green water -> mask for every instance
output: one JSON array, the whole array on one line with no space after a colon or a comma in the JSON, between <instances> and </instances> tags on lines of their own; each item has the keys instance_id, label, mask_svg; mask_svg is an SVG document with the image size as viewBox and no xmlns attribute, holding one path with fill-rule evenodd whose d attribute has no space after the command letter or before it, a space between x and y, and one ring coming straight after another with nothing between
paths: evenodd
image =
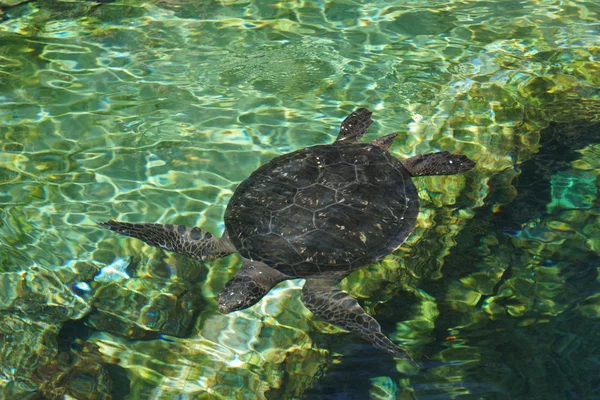
<instances>
[{"instance_id":1,"label":"green water","mask_svg":"<svg viewBox=\"0 0 600 400\"><path fill-rule=\"evenodd\" d=\"M0 217L0 395L9 399L39 390L39 365L57 356L56 334L67 320L82 318L114 313L109 329L90 329L86 340L96 364L118 366L110 375L115 399L253 399L257 398L396 399L600 399L600 293L598 265L600 258L598 179L600 167L600 3L560 0L267 2L263 1L124 0L101 5L53 0L26 2L0 0L5 16L0 25ZM299 302L301 281L285 282L252 308L225 316L217 313L215 297L240 265L235 255L204 266L95 227L94 222L110 219L197 225L220 235L224 210L237 184L258 166L277 155L311 145L333 142L342 119L357 107L370 107L376 119L365 140L399 130L391 152L400 158L442 149L464 153L479 164L468 176L416 178L422 205L418 227L401 249L378 264L353 274L343 285L381 322L384 331L424 366L419 375L405 375L402 363L311 315ZM177 336L125 339L121 335L166 325ZM181 302L180 312L162 324L160 309L174 297ZM101 286L100 301L90 307L91 295ZM71 289L83 280L92 288ZM89 278L101 270L105 281Z\"/></svg>"}]
</instances>

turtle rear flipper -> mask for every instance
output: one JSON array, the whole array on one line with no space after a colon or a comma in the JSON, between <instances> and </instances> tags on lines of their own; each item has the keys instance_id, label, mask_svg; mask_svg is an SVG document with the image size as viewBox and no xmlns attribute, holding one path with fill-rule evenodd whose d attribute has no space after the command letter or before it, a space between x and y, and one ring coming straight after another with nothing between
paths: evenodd
<instances>
[{"instance_id":1,"label":"turtle rear flipper","mask_svg":"<svg viewBox=\"0 0 600 400\"><path fill-rule=\"evenodd\" d=\"M203 261L208 261L228 255L236 251L235 247L231 243L225 233L222 238L216 238L211 234L196 227L192 228L186 227L182 225L168 225L152 223L130 223L110 220L98 223L99 226L127 236L139 239L150 245L158 247L194 258Z\"/></svg>"},{"instance_id":2,"label":"turtle rear flipper","mask_svg":"<svg viewBox=\"0 0 600 400\"><path fill-rule=\"evenodd\" d=\"M402 163L412 176L441 175L450 175L468 171L475 167L475 162L463 155L443 151L441 152L418 155L402 161Z\"/></svg>"},{"instance_id":3,"label":"turtle rear flipper","mask_svg":"<svg viewBox=\"0 0 600 400\"><path fill-rule=\"evenodd\" d=\"M338 136L335 141L335 143L343 142L348 143L355 142L361 138L373 122L371 118L372 112L365 108L360 108L352 113L342 122Z\"/></svg>"},{"instance_id":4,"label":"turtle rear flipper","mask_svg":"<svg viewBox=\"0 0 600 400\"><path fill-rule=\"evenodd\" d=\"M418 367L414 360L409 356L407 352L395 344L381 332L381 328L379 324L373 317L366 313L356 300L345 292L333 286L341 279L333 279L329 273L329 276L319 275L307 279L302 292L302 300L305 306L314 314L331 323L358 335L378 348L383 350L398 358L404 359L414 367Z\"/></svg>"}]
</instances>

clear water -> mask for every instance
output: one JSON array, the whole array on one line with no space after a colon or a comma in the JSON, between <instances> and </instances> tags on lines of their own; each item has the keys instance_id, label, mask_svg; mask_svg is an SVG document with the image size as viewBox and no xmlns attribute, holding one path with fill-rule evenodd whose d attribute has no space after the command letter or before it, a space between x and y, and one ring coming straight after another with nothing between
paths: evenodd
<instances>
[{"instance_id":1,"label":"clear water","mask_svg":"<svg viewBox=\"0 0 600 400\"><path fill-rule=\"evenodd\" d=\"M126 0L100 5L82 2L0 0L5 16L0 25L0 284L1 396L35 391L35 365L16 361L56 356L55 345L40 338L55 335L65 320L90 315L89 296L101 283L100 278L74 291L85 268L102 269L103 285L115 284L104 305L140 325L149 322L132 314L134 293L141 302L187 289L198 312L186 337L163 336L149 340L128 340L108 331L92 330L87 346L96 346L96 360L119 368L112 371L114 399L322 398L327 399L600 399L600 295L598 266L600 249L598 182L600 161L600 5L595 1L536 0L444 1L256 1ZM219 235L224 209L237 184L258 166L277 155L307 146L332 142L342 118L361 105L372 109L376 120L365 139L400 131L391 151L400 158L441 149L461 152L478 161L478 168L467 176L418 178L422 207L418 228L403 247L381 263L353 274L343 285L381 322L384 331L424 366L419 375L403 375L403 364L312 316L299 302L300 280L282 284L252 309L224 316L216 311L215 297L240 264L235 255L204 266L94 227L94 222L112 219L198 225Z\"/></svg>"}]
</instances>

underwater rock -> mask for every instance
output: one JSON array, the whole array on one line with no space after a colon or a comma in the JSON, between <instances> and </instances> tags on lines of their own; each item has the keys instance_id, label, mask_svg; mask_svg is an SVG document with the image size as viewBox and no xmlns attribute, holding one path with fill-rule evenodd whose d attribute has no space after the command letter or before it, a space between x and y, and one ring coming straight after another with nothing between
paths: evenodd
<instances>
[{"instance_id":1,"label":"underwater rock","mask_svg":"<svg viewBox=\"0 0 600 400\"><path fill-rule=\"evenodd\" d=\"M31 3L36 2L46 6L52 6L56 3L73 3L72 1L58 0L3 0L0 5L0 9L3 8L8 8L16 6L22 4L27 3ZM111 3L117 0L84 0L85 2L94 3Z\"/></svg>"},{"instance_id":2,"label":"underwater rock","mask_svg":"<svg viewBox=\"0 0 600 400\"><path fill-rule=\"evenodd\" d=\"M97 271L95 267L82 263L52 270L36 265L32 266L26 271L0 273L0 286L5 294L0 299L0 313L16 313L27 316L35 316L36 320L54 324L59 324L69 319L80 319L89 312L90 307L87 299L77 294L72 288L77 284L91 280Z\"/></svg>"},{"instance_id":3,"label":"underwater rock","mask_svg":"<svg viewBox=\"0 0 600 400\"><path fill-rule=\"evenodd\" d=\"M201 308L202 300L190 283L175 280L170 281L154 278L129 278L131 279L108 282L104 282L95 289L92 303L95 310L88 316L86 324L98 330L109 332L132 339L145 339L154 338L161 333L180 337L188 334L197 314Z\"/></svg>"},{"instance_id":4,"label":"underwater rock","mask_svg":"<svg viewBox=\"0 0 600 400\"><path fill-rule=\"evenodd\" d=\"M229 61L223 64L219 74L219 80L223 86L248 85L258 90L265 90L296 97L298 93L323 92L331 88L335 82L340 80L344 64L343 60L315 43L308 52L304 46L291 45L280 48L267 47L258 49L251 53L236 54L229 57ZM265 116L248 114L244 116L244 122L249 123L248 118L260 118L251 122L256 123L265 118ZM265 64L265 59L271 60Z\"/></svg>"},{"instance_id":5,"label":"underwater rock","mask_svg":"<svg viewBox=\"0 0 600 400\"><path fill-rule=\"evenodd\" d=\"M259 306L237 313L225 315L216 315L213 308L202 311L191 335L183 338L164 336L157 340L142 341L129 339L106 333L95 333L90 340L98 345L105 357L119 360L119 365L126 369L131 383L130 398L142 398L163 399L186 398L236 399L298 398L318 379L326 365L328 351L315 346L310 333L311 319L307 310L300 316L296 310L302 310L297 284L289 280L276 287ZM230 260L221 260L211 272L216 281L218 275L225 275Z\"/></svg>"},{"instance_id":6,"label":"underwater rock","mask_svg":"<svg viewBox=\"0 0 600 400\"><path fill-rule=\"evenodd\" d=\"M93 281L100 269L85 263L75 263L53 270L33 265L27 271L0 273L0 285L5 293L0 299L0 394L30 398L61 399L66 395L79 399L111 399L111 380L102 354L98 350L98 346L86 340L93 330L85 325L129 338L144 339L164 334L179 336L187 335L201 307L201 297L194 292L192 283L175 279L164 279L153 277L121 279L128 274L123 271L118 280L110 281L104 273L105 280Z\"/></svg>"},{"instance_id":7,"label":"underwater rock","mask_svg":"<svg viewBox=\"0 0 600 400\"><path fill-rule=\"evenodd\" d=\"M476 270L468 272L448 292L455 308L480 306L493 320L507 314L517 319L529 314L555 316L562 314L584 294L570 292L571 282L589 274L598 248L598 219L593 210L598 201L598 184L600 165L598 154L600 147L600 124L580 122L565 124L552 124L541 132L540 150L519 166L520 174L513 180L501 178L492 180L491 192L482 208L478 210L473 220L461 234L461 245L457 252L461 260L468 256L481 266ZM497 192L508 192L508 187L514 188L512 198ZM457 256L450 256L450 263L456 263ZM509 202L500 208L497 203ZM483 225L487 227L482 232L478 227Z\"/></svg>"},{"instance_id":8,"label":"underwater rock","mask_svg":"<svg viewBox=\"0 0 600 400\"><path fill-rule=\"evenodd\" d=\"M423 288L437 297L440 312L435 328L437 350L430 358L440 363L412 380L413 387L434 381L439 385L457 381L465 382L461 389L470 388L468 379L474 372L486 374L485 386L489 388L526 387L530 394L547 390L548 375L553 377L552 387L562 387L560 396L576 398L592 397L596 386L596 370L599 341L597 335L588 335L598 324L597 290L600 234L598 212L598 183L600 179L600 128L597 123L580 121L568 124L552 124L541 132L541 147L518 167L518 173L510 170L500 172L490 181L489 192L484 202L457 237L457 246L445 258L444 279L424 284Z\"/></svg>"},{"instance_id":9,"label":"underwater rock","mask_svg":"<svg viewBox=\"0 0 600 400\"><path fill-rule=\"evenodd\" d=\"M39 23L45 23L59 19L66 19L82 17L90 13L97 7L103 4L114 2L116 0L85 0L79 1L57 0L2 0L0 3L0 22L20 18L26 15L34 14L31 16Z\"/></svg>"},{"instance_id":10,"label":"underwater rock","mask_svg":"<svg viewBox=\"0 0 600 400\"><path fill-rule=\"evenodd\" d=\"M562 124L552 123L540 132L539 150L531 155L529 159L518 166L518 174L511 183L516 193L508 203L502 207L502 212L497 214L496 218L500 219L507 229L518 229L530 220L551 214L555 208L570 204L579 207L589 208L596 192L595 177L589 172L589 168L584 170L574 169L570 173L566 173L573 163L581 158L581 151L587 147L596 144L600 144L600 124L586 124L581 120L579 123Z\"/></svg>"},{"instance_id":11,"label":"underwater rock","mask_svg":"<svg viewBox=\"0 0 600 400\"><path fill-rule=\"evenodd\" d=\"M150 258L142 261L118 258L113 262L102 267L90 285L92 310L85 321L86 325L100 331L108 332L130 339L152 339L164 334L180 337L187 336L202 308L202 293L197 284L201 269L193 263L182 263L175 259Z\"/></svg>"},{"instance_id":12,"label":"underwater rock","mask_svg":"<svg viewBox=\"0 0 600 400\"><path fill-rule=\"evenodd\" d=\"M23 316L11 313L1 312L0 317L0 376L9 381L14 381L24 385L30 389L37 386L34 379L35 370L42 365L55 359L58 353L56 340L59 330L59 325L35 321Z\"/></svg>"},{"instance_id":13,"label":"underwater rock","mask_svg":"<svg viewBox=\"0 0 600 400\"><path fill-rule=\"evenodd\" d=\"M25 272L0 274L0 281L8 296L3 296L0 307L0 382L4 383L0 393L23 393L24 398L36 398L37 394L44 399L61 399L67 394L78 399L110 399L110 379L106 373L103 362L98 356L91 356L95 350L92 345L84 345L85 351L75 351L71 347L75 339L61 337L61 326L67 321L82 317L90 310L87 301L73 292L70 287L81 280L90 279L95 270L83 264L51 271L35 265Z\"/></svg>"},{"instance_id":14,"label":"underwater rock","mask_svg":"<svg viewBox=\"0 0 600 400\"><path fill-rule=\"evenodd\" d=\"M112 400L112 384L106 365L102 360L97 348L95 345L87 343L81 351L61 352L55 360L49 361L39 366L34 372L34 381L39 382L38 391L49 399L63 399L65 395L82 400Z\"/></svg>"},{"instance_id":15,"label":"underwater rock","mask_svg":"<svg viewBox=\"0 0 600 400\"><path fill-rule=\"evenodd\" d=\"M4 0L0 6L2 8L6 8L15 6L24 3L32 1L30 0Z\"/></svg>"}]
</instances>

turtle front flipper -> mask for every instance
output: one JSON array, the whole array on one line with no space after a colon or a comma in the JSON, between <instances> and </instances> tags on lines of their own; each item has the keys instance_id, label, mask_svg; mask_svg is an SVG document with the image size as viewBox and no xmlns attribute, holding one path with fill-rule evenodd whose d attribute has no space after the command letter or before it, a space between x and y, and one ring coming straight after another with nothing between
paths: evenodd
<instances>
[{"instance_id":1,"label":"turtle front flipper","mask_svg":"<svg viewBox=\"0 0 600 400\"><path fill-rule=\"evenodd\" d=\"M392 144L394 139L398 134L398 132L396 132L380 137L371 142L372 144L377 146L385 150L388 150L391 145Z\"/></svg>"},{"instance_id":2,"label":"turtle front flipper","mask_svg":"<svg viewBox=\"0 0 600 400\"><path fill-rule=\"evenodd\" d=\"M419 368L414 360L409 356L407 352L395 344L381 332L381 328L379 324L373 317L366 313L356 300L345 292L333 286L337 281L332 281L322 276L316 276L307 279L302 292L302 300L305 306L314 314L329 322L356 334L376 347L389 353L393 356L407 361L413 366Z\"/></svg>"},{"instance_id":3,"label":"turtle front flipper","mask_svg":"<svg viewBox=\"0 0 600 400\"><path fill-rule=\"evenodd\" d=\"M150 245L158 247L194 258L203 261L208 261L228 255L236 251L235 247L229 240L226 233L222 238L216 238L211 234L196 227L192 228L179 225L148 223L132 223L109 220L109 221L97 223L99 226L127 236L139 239Z\"/></svg>"},{"instance_id":4,"label":"turtle front flipper","mask_svg":"<svg viewBox=\"0 0 600 400\"><path fill-rule=\"evenodd\" d=\"M415 156L401 162L412 176L441 175L450 175L468 171L475 167L475 162L463 155L443 151L441 152L431 153Z\"/></svg>"},{"instance_id":5,"label":"turtle front flipper","mask_svg":"<svg viewBox=\"0 0 600 400\"><path fill-rule=\"evenodd\" d=\"M225 314L252 306L268 293L270 289L280 282L292 278L260 262L243 259L243 266L227 284L217 298L219 311Z\"/></svg>"},{"instance_id":6,"label":"turtle front flipper","mask_svg":"<svg viewBox=\"0 0 600 400\"><path fill-rule=\"evenodd\" d=\"M342 122L338 136L336 139L335 143L345 142L348 143L355 142L361 138L373 122L371 118L372 112L365 108L360 108L352 113Z\"/></svg>"}]
</instances>

